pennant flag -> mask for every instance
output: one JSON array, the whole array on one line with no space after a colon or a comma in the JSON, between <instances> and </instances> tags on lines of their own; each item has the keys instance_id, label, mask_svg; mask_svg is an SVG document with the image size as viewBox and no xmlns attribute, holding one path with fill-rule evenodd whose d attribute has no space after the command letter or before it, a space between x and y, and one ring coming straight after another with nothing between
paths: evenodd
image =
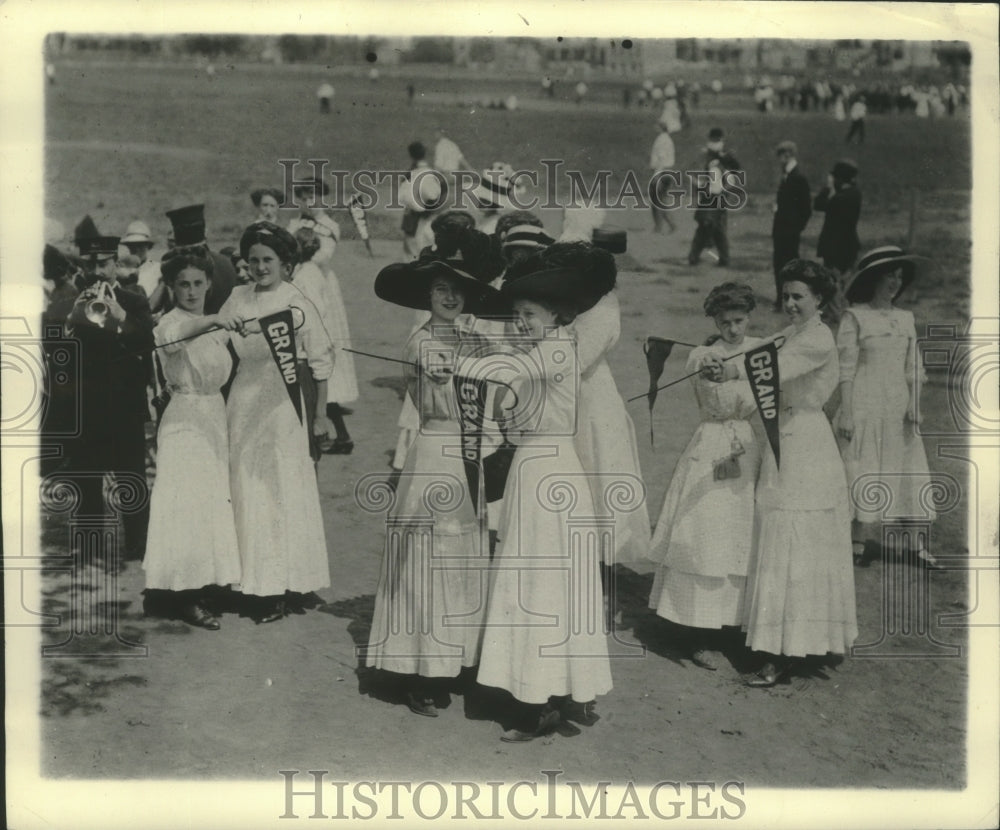
<instances>
[{"instance_id":1,"label":"pennant flag","mask_svg":"<svg viewBox=\"0 0 1000 830\"><path fill-rule=\"evenodd\" d=\"M292 309L288 308L271 315L259 319L260 326L282 378L297 415L301 424L303 419L301 395L297 372L297 357Z\"/></svg>"},{"instance_id":2,"label":"pennant flag","mask_svg":"<svg viewBox=\"0 0 1000 830\"><path fill-rule=\"evenodd\" d=\"M676 341L654 336L646 338L643 349L646 356L647 367L650 379L649 385L648 400L650 423L650 432L651 446L653 443L653 435L652 412L658 394L657 383L663 372L666 359L668 358Z\"/></svg>"},{"instance_id":3,"label":"pennant flag","mask_svg":"<svg viewBox=\"0 0 1000 830\"><path fill-rule=\"evenodd\" d=\"M367 250L370 256L374 256L371 246L366 217L360 194L354 193L351 197L348 203L349 212L360 237L364 242Z\"/></svg>"},{"instance_id":4,"label":"pennant flag","mask_svg":"<svg viewBox=\"0 0 1000 830\"><path fill-rule=\"evenodd\" d=\"M478 517L480 513L480 507L485 507L485 483L482 465L481 439L487 400L487 382L482 379L472 379L456 375L453 381L459 408L463 462L473 508Z\"/></svg>"},{"instance_id":5,"label":"pennant flag","mask_svg":"<svg viewBox=\"0 0 1000 830\"><path fill-rule=\"evenodd\" d=\"M767 437L775 458L776 463L780 468L780 451L778 414L779 410L780 384L777 353L778 345L772 341L745 353L744 360L748 377Z\"/></svg>"}]
</instances>

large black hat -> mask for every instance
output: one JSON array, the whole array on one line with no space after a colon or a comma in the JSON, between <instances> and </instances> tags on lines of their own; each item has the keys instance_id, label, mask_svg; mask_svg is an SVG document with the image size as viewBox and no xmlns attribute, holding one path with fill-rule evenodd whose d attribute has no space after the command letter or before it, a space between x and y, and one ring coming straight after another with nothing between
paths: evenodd
<instances>
[{"instance_id":1,"label":"large black hat","mask_svg":"<svg viewBox=\"0 0 1000 830\"><path fill-rule=\"evenodd\" d=\"M424 259L416 262L391 264L380 271L375 280L375 294L382 299L408 308L430 310L430 287L433 279L442 276L449 278L459 287L465 298L463 313L476 314L488 309L494 311L501 305L500 293L487 284L479 280L460 269L464 263L459 260Z\"/></svg>"},{"instance_id":2,"label":"large black hat","mask_svg":"<svg viewBox=\"0 0 1000 830\"><path fill-rule=\"evenodd\" d=\"M845 292L846 299L851 303L867 302L872 299L877 279L884 274L897 269L901 269L901 287L893 299L897 298L916 277L916 265L929 261L924 257L906 254L898 246L882 246L866 253L858 262L855 274L848 285Z\"/></svg>"},{"instance_id":3,"label":"large black hat","mask_svg":"<svg viewBox=\"0 0 1000 830\"><path fill-rule=\"evenodd\" d=\"M504 301L503 306L510 306L515 300L522 299L543 302L552 302L566 306L573 306L579 313L594 305L584 300L580 293L579 274L576 269L564 267L555 267L547 270L536 270L512 280L508 280L503 283L500 293Z\"/></svg>"},{"instance_id":4,"label":"large black hat","mask_svg":"<svg viewBox=\"0 0 1000 830\"><path fill-rule=\"evenodd\" d=\"M605 295L615 287L617 270L614 258L609 252L588 242L556 242L526 259L515 268L508 269L502 291L507 298L544 299L571 301L579 313L589 310ZM529 279L534 281L521 286L521 281Z\"/></svg>"},{"instance_id":5,"label":"large black hat","mask_svg":"<svg viewBox=\"0 0 1000 830\"><path fill-rule=\"evenodd\" d=\"M200 244L206 242L204 210L204 204L196 204L168 211L166 215L170 221L174 232L174 242L176 246L181 247Z\"/></svg>"}]
</instances>

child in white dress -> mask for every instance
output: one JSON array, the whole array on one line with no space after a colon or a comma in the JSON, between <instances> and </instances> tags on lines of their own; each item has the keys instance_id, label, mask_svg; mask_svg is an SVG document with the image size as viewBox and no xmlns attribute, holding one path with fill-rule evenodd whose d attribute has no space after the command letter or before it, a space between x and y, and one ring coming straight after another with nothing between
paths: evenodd
<instances>
[{"instance_id":1,"label":"child in white dress","mask_svg":"<svg viewBox=\"0 0 1000 830\"><path fill-rule=\"evenodd\" d=\"M748 380L739 378L717 383L700 374L691 379L702 420L676 465L652 541L650 559L662 563L655 574L648 604L659 616L692 629L688 642L692 662L703 669L714 670L707 630L742 625L746 582L753 540L754 494L762 454L750 422L757 410ZM750 313L756 305L752 289L748 285L731 282L714 287L703 304L706 315L713 318L721 336L714 343L692 349L685 372L695 372L714 360L741 360L737 356L764 342L745 335Z\"/></svg>"}]
</instances>

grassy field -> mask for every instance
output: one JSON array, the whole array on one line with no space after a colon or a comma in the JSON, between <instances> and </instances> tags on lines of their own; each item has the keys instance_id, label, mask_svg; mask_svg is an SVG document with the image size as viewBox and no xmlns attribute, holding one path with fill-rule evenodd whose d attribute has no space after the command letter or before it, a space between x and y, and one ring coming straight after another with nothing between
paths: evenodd
<instances>
[{"instance_id":1,"label":"grassy field","mask_svg":"<svg viewBox=\"0 0 1000 830\"><path fill-rule=\"evenodd\" d=\"M964 777L965 660L847 660L825 681L812 679L764 693L742 687L738 655L715 675L684 665L663 626L645 608L651 574L622 571L620 640L646 647L648 660L618 660L601 730L571 744L554 739L514 748L498 746L495 725L450 708L436 727L371 697L353 683L354 645L365 641L384 530L380 519L355 508L353 484L364 474L383 471L396 438L399 377L387 364L357 359L361 397L349 422L357 445L354 455L325 457L318 473L334 580L322 612L263 628L227 616L218 636L143 619L141 611L142 572L133 566L121 580L127 636L148 644L155 659L143 661L57 661L44 698L47 773L58 777L272 777L279 768L337 768L346 778L372 773L442 777L465 770L512 779L526 769L561 768L588 781L603 777L651 782L669 776L742 777L760 786L961 787ZM161 244L169 228L164 210L204 200L213 246L233 244L254 214L248 195L253 187L280 184L279 158L322 158L345 170L405 168L407 143L444 126L478 168L500 159L520 168L538 169L541 158L557 158L588 175L607 168L619 182L629 170L645 173L657 114L619 106L615 93L597 88L593 105L542 101L536 84L420 79L416 106L407 107L404 80L338 77L334 114L318 114L314 93L324 70L220 66L214 78L192 68L66 63L47 97L46 212L69 228L89 212L103 232L118 233L135 217L147 220ZM623 396L641 393L647 384L640 342L649 333L698 343L711 329L699 308L706 291L725 278L749 281L762 299L750 331L769 334L785 323L768 309L773 290L770 238L771 204L777 179L772 147L785 137L798 142L802 166L816 191L833 161L846 154L858 161L864 204L860 232L864 247L907 241L916 204L914 250L932 257L936 265L901 302L915 312L919 333L930 323L965 324L970 302L970 128L965 116L929 122L909 117L869 117L867 144L845 148L845 125L822 113L759 114L747 95L731 93L716 100L705 94L690 128L676 137L678 161L693 158L709 127L722 126L747 173L751 202L730 218L732 268L688 267L684 259L694 226L688 214L676 213L677 233L654 237L648 214L626 210L612 220L629 231L630 252L621 258L622 339L609 362ZM375 210L371 217L375 258L368 258L345 213L338 217L345 235L333 261L346 297L355 348L391 355L399 352L413 314L378 302L369 287L378 269L402 255L398 215ZM660 397L654 417L656 447L650 446L645 402L632 403L651 515L655 520L677 458L698 421L689 388L680 385ZM875 642L885 626L880 604L886 577L878 565L856 572L861 642ZM957 557L967 552L968 489L934 527L933 552ZM930 598L935 613L968 610L964 572L934 574ZM948 415L949 377L938 372L925 388L926 430L943 432ZM514 112L465 108L457 103L494 90L518 94L525 106ZM927 438L931 467L968 484L969 467L937 453L938 438ZM962 647L962 628L943 629L933 617L937 640ZM69 584L53 582L49 608L67 607ZM821 224L816 216L803 237L802 254L812 254ZM680 375L684 355L670 360L663 380ZM545 211L545 226L558 233L560 212ZM885 645L901 657L908 644L897 639ZM46 541L58 548L60 528L52 526ZM778 753L773 723L784 724ZM385 734L393 734L391 759L385 751Z\"/></svg>"}]
</instances>

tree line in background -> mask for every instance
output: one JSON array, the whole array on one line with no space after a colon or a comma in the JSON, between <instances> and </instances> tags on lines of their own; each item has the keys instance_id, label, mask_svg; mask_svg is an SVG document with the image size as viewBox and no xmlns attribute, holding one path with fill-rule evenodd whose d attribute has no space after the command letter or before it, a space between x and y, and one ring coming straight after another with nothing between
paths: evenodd
<instances>
[{"instance_id":1,"label":"tree line in background","mask_svg":"<svg viewBox=\"0 0 1000 830\"><path fill-rule=\"evenodd\" d=\"M54 33L47 37L46 51L49 56L77 52L100 51L139 56L168 58L189 56L206 58L210 60L232 60L286 63L363 63L372 61L372 56L381 57L380 49L385 46L385 40L377 37L351 37L316 35L311 36L295 35L260 36L227 34L182 34L170 36L83 34ZM454 57L451 37L415 38L409 49L394 56L393 62L451 63Z\"/></svg>"},{"instance_id":2,"label":"tree line in background","mask_svg":"<svg viewBox=\"0 0 1000 830\"><path fill-rule=\"evenodd\" d=\"M416 37L402 41L376 37L353 37L322 35L287 35L263 36L228 34L183 34L168 36L53 33L46 38L47 56L99 51L142 57L180 58L188 56L211 60L237 60L245 62L355 64L370 62L414 64L454 64L458 53L453 37ZM939 66L956 75L968 70L971 63L971 53L967 43L942 41L935 44L934 50ZM490 64L496 56L496 38L472 38L463 52L463 59L474 64ZM895 56L899 41L871 41L868 51L872 67L888 65ZM679 60L693 60L696 39L677 40ZM858 48L859 41L830 41L826 49ZM711 51L711 62L727 64L726 54ZM758 51L766 47L764 41L756 41ZM530 41L525 38L514 38L507 41ZM710 50L696 50L697 56Z\"/></svg>"}]
</instances>

